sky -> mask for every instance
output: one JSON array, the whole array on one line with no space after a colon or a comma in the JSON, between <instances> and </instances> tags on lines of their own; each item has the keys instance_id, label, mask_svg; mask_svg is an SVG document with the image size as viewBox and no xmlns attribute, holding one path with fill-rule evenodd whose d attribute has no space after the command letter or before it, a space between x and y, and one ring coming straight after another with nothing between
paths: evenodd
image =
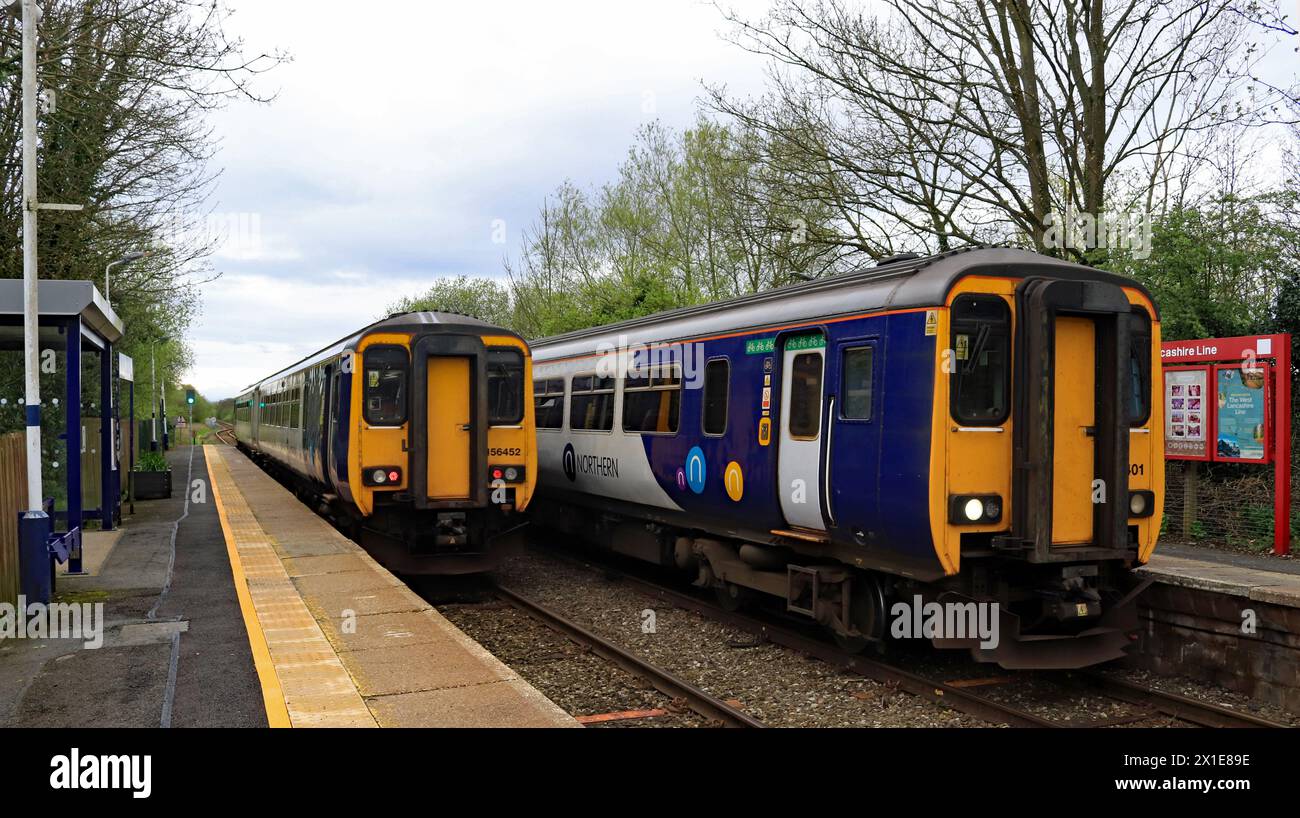
<instances>
[{"instance_id":1,"label":"sky","mask_svg":"<svg viewBox=\"0 0 1300 818\"><path fill-rule=\"evenodd\" d=\"M437 277L456 275L503 276L502 258L517 255L521 236L547 195L566 179L587 188L613 179L639 127L655 119L679 129L694 121L705 80L745 97L763 92L765 62L723 39L727 26L717 8L700 0L500 0L490 3L415 2L347 3L329 0L229 0L236 9L226 31L245 40L248 55L281 48L293 57L260 80L258 91L277 94L270 104L238 102L212 115L210 123L221 145L212 169L221 171L203 227L224 241L210 262L221 278L203 288L202 313L188 336L195 364L183 377L210 399L223 398L381 317L397 298L420 293ZM1296 52L1275 48L1266 75L1295 76ZM723 0L746 17L761 17L769 0Z\"/></svg>"},{"instance_id":2,"label":"sky","mask_svg":"<svg viewBox=\"0 0 1300 818\"><path fill-rule=\"evenodd\" d=\"M214 167L222 171L203 228L220 234L225 244L209 261L221 278L204 288L202 313L189 335L195 363L184 378L211 399L233 396L243 387L373 321L398 297L420 293L437 277L463 274L501 277L503 256L516 254L520 237L546 195L567 179L586 187L612 179L640 126L656 118L677 129L693 122L704 79L746 94L762 92L763 62L721 38L725 23L714 6L693 0L649 0L642 2L351 3L231 0L236 10L226 30L245 39L247 53L283 48L293 59L265 76L258 89L278 94L271 104L235 103L209 119L221 146ZM767 0L732 1L729 6L759 15Z\"/></svg>"}]
</instances>

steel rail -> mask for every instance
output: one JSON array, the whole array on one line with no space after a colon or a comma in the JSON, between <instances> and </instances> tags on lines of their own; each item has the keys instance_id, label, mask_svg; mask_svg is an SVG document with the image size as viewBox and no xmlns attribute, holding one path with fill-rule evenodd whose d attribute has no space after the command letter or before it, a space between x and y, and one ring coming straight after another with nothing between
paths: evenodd
<instances>
[{"instance_id":1,"label":"steel rail","mask_svg":"<svg viewBox=\"0 0 1300 818\"><path fill-rule=\"evenodd\" d=\"M766 726L760 721L665 670L645 661L539 603L498 583L493 589L502 599L556 631L634 676L644 679L666 696L683 703L693 711L710 721L726 727L762 728Z\"/></svg>"},{"instance_id":2,"label":"steel rail","mask_svg":"<svg viewBox=\"0 0 1300 818\"><path fill-rule=\"evenodd\" d=\"M1092 671L1069 672L1093 691L1150 710L1102 722L1073 722L1048 719L1019 708L940 681L934 680L876 659L846 652L818 638L741 613L728 611L710 602L604 564L593 565L568 555L547 549L545 553L565 561L601 571L647 594L777 644L885 684L894 685L905 691L986 721L1020 727L1065 728L1103 726L1112 721L1117 724L1150 718L1162 714L1202 726L1213 727L1255 727L1284 728L1290 726L1227 708Z\"/></svg>"},{"instance_id":3,"label":"steel rail","mask_svg":"<svg viewBox=\"0 0 1300 818\"><path fill-rule=\"evenodd\" d=\"M1178 719L1207 727L1224 728L1287 728L1287 725L1211 703L1195 699L1094 671L1080 671L1075 674L1088 686L1107 696L1133 704L1147 707L1153 710Z\"/></svg>"}]
</instances>

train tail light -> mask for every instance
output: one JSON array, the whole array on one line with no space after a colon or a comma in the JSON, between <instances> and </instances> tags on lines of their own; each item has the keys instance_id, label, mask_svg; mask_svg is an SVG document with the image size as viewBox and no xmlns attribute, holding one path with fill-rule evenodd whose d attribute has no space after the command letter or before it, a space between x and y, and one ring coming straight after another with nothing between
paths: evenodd
<instances>
[{"instance_id":1,"label":"train tail light","mask_svg":"<svg viewBox=\"0 0 1300 818\"><path fill-rule=\"evenodd\" d=\"M522 482L525 478L525 467L521 465L491 465L488 471L490 480L494 482L499 481L510 483Z\"/></svg>"}]
</instances>

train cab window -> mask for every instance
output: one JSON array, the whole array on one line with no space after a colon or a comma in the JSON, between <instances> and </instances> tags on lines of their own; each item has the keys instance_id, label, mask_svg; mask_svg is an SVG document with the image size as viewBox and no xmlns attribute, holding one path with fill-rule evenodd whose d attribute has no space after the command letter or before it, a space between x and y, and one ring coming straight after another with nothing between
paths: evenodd
<instances>
[{"instance_id":1,"label":"train cab window","mask_svg":"<svg viewBox=\"0 0 1300 818\"><path fill-rule=\"evenodd\" d=\"M702 432L707 435L721 435L725 433L727 424L729 393L729 360L720 358L711 360L706 364L704 378L702 421Z\"/></svg>"},{"instance_id":2,"label":"train cab window","mask_svg":"<svg viewBox=\"0 0 1300 818\"><path fill-rule=\"evenodd\" d=\"M954 303L952 309L952 330L951 349L953 354L950 393L950 412L958 423L969 426L992 426L1004 423L1009 413L1010 389L1010 311L1005 301L996 295L962 295Z\"/></svg>"},{"instance_id":3,"label":"train cab window","mask_svg":"<svg viewBox=\"0 0 1300 818\"><path fill-rule=\"evenodd\" d=\"M523 419L524 379L524 358L517 349L490 349L487 354L487 375L488 417L490 425L511 425L520 423Z\"/></svg>"},{"instance_id":4,"label":"train cab window","mask_svg":"<svg viewBox=\"0 0 1300 818\"><path fill-rule=\"evenodd\" d=\"M364 417L367 423L378 426L396 426L406 422L407 405L407 381L408 375L407 354L403 348L394 346L376 346L366 349L364 356Z\"/></svg>"},{"instance_id":5,"label":"train cab window","mask_svg":"<svg viewBox=\"0 0 1300 818\"><path fill-rule=\"evenodd\" d=\"M564 381L561 377L535 381L534 390L535 426L539 429L560 429L563 425Z\"/></svg>"},{"instance_id":6,"label":"train cab window","mask_svg":"<svg viewBox=\"0 0 1300 818\"><path fill-rule=\"evenodd\" d=\"M653 367L639 377L624 378L623 431L650 434L675 434L678 430L682 384L679 367L675 364L668 364Z\"/></svg>"},{"instance_id":7,"label":"train cab window","mask_svg":"<svg viewBox=\"0 0 1300 818\"><path fill-rule=\"evenodd\" d=\"M1150 414L1151 402L1151 331L1150 318L1144 311L1135 309L1130 316L1130 345L1129 368L1126 374L1130 382L1130 390L1129 421L1131 426L1141 426L1146 422Z\"/></svg>"},{"instance_id":8,"label":"train cab window","mask_svg":"<svg viewBox=\"0 0 1300 818\"><path fill-rule=\"evenodd\" d=\"M841 370L841 378L842 402L840 416L845 419L860 420L869 420L872 416L873 380L873 360L874 348L869 345L844 349Z\"/></svg>"},{"instance_id":9,"label":"train cab window","mask_svg":"<svg viewBox=\"0 0 1300 818\"><path fill-rule=\"evenodd\" d=\"M792 365L791 391L789 408L788 429L790 436L796 439L810 440L818 437L820 429L823 365L821 352L805 352L795 356Z\"/></svg>"},{"instance_id":10,"label":"train cab window","mask_svg":"<svg viewBox=\"0 0 1300 818\"><path fill-rule=\"evenodd\" d=\"M571 430L610 431L613 424L615 387L613 378L590 375L573 377L571 388L569 417Z\"/></svg>"}]
</instances>

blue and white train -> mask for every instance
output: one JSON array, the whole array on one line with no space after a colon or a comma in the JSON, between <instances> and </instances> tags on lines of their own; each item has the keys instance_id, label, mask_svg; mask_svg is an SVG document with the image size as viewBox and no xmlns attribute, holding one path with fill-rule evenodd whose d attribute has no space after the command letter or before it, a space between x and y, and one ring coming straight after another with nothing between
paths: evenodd
<instances>
[{"instance_id":1,"label":"blue and white train","mask_svg":"<svg viewBox=\"0 0 1300 818\"><path fill-rule=\"evenodd\" d=\"M830 628L842 643L858 649L887 639L895 602L998 603L999 645L981 645L973 634L931 633L940 647L970 648L978 658L1011 667L1076 667L1119 657L1137 625L1132 567L1150 558L1160 526L1164 484L1161 403L1151 401L1151 377L1159 365L1159 316L1149 293L1135 281L1023 250L980 248L928 257L896 257L864 271L535 341L533 390L540 476L533 520L654 563L682 568L730 605L763 593Z\"/></svg>"}]
</instances>

